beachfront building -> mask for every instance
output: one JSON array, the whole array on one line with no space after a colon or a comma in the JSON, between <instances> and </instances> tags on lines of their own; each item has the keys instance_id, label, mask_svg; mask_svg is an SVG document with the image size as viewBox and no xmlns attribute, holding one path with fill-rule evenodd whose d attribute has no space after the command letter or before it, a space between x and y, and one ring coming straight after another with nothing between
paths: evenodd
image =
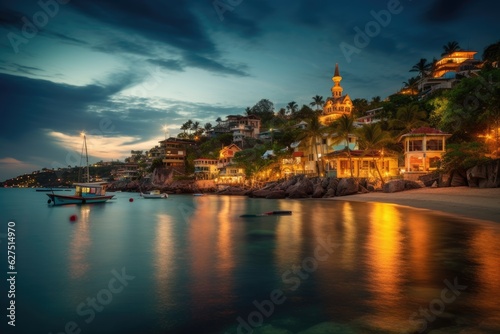
<instances>
[{"instance_id":1,"label":"beachfront building","mask_svg":"<svg viewBox=\"0 0 500 334\"><path fill-rule=\"evenodd\" d=\"M421 176L433 171L437 169L440 161L446 149L446 139L450 137L451 135L434 128L426 127L419 127L402 136L402 139L404 147L404 162L405 160L404 175L405 179L416 180Z\"/></svg>"},{"instance_id":2,"label":"beachfront building","mask_svg":"<svg viewBox=\"0 0 500 334\"><path fill-rule=\"evenodd\" d=\"M224 121L218 119L218 124L211 129L209 133L209 137L214 137L218 135L229 133L233 134L233 142L241 147L242 147L246 138L258 138L259 132L260 134L261 121L259 117L254 115L243 116L239 115L228 115Z\"/></svg>"},{"instance_id":3,"label":"beachfront building","mask_svg":"<svg viewBox=\"0 0 500 334\"><path fill-rule=\"evenodd\" d=\"M334 83L331 89L332 95L331 97L327 98L323 106L323 110L319 118L320 123L324 125L331 124L335 119L339 118L343 115L351 115L353 109L353 105L351 99L347 94L343 96L343 89L340 84L342 78L339 72L338 64L336 64L335 69L334 76L331 78Z\"/></svg>"},{"instance_id":4,"label":"beachfront building","mask_svg":"<svg viewBox=\"0 0 500 334\"><path fill-rule=\"evenodd\" d=\"M218 161L217 159L203 158L199 158L194 160L194 172L196 180L208 180L215 179L219 173L218 166L217 167Z\"/></svg>"},{"instance_id":5,"label":"beachfront building","mask_svg":"<svg viewBox=\"0 0 500 334\"><path fill-rule=\"evenodd\" d=\"M235 143L229 145L222 148L219 153L219 158L217 163L218 173L218 177L214 180L219 184L242 184L245 180L245 176L244 169L236 166L233 162L234 155L241 150Z\"/></svg>"},{"instance_id":6,"label":"beachfront building","mask_svg":"<svg viewBox=\"0 0 500 334\"><path fill-rule=\"evenodd\" d=\"M357 149L348 151L347 149L332 151L325 155L325 174L330 177L345 178L351 177L356 177L374 179L379 179L381 174L384 179L399 175L398 159L397 156L389 154L383 151L366 151Z\"/></svg>"}]
</instances>

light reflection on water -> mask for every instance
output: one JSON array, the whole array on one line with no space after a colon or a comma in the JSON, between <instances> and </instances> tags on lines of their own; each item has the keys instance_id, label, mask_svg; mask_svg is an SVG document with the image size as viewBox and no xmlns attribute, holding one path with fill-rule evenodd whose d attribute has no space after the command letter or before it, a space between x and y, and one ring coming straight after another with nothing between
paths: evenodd
<instances>
[{"instance_id":1,"label":"light reflection on water","mask_svg":"<svg viewBox=\"0 0 500 334\"><path fill-rule=\"evenodd\" d=\"M18 323L27 332L60 332L67 321L75 321L85 333L173 333L180 332L203 333L236 333L241 319L249 323L258 310L255 305L270 299L273 291L282 291L284 302L274 306L270 315L262 315L262 324L269 330L297 332L320 326L344 332L402 332L412 330L441 328L446 331L467 329L500 330L500 230L498 225L457 218L386 204L314 200L266 200L211 196L197 197L172 195L168 200L146 200L132 194L117 194L117 201L103 205L48 207L43 203L38 204L36 194L10 192L8 200L14 201L18 194L20 201L30 196L36 205L28 212L3 208L7 215L17 221L19 246L18 261L26 275L18 276L19 319L34 319ZM78 304L106 289L113 269L122 269L135 277L88 325L75 310ZM453 302L443 304L445 309L428 321L418 312L434 307L446 287L445 280L467 286ZM272 210L292 210L294 215L241 218L240 214L265 212ZM71 214L78 214L78 220L73 223L68 219ZM331 246L332 252L326 251L325 244Z\"/></svg>"}]
</instances>

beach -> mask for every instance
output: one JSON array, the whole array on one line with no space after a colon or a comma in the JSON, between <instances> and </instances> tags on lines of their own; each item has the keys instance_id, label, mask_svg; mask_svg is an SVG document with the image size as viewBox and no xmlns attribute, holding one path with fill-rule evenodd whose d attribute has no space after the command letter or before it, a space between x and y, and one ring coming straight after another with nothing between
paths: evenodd
<instances>
[{"instance_id":1,"label":"beach","mask_svg":"<svg viewBox=\"0 0 500 334\"><path fill-rule=\"evenodd\" d=\"M375 192L355 195L331 198L330 200L365 202L374 202L389 203L417 208L438 211L463 217L500 223L500 188L481 188L459 187L445 187L443 188L424 188L392 193Z\"/></svg>"}]
</instances>

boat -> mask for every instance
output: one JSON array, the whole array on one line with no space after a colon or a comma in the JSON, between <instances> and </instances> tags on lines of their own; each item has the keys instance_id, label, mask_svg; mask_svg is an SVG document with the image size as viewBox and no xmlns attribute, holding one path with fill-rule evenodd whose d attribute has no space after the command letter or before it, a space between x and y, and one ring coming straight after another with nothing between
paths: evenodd
<instances>
[{"instance_id":1,"label":"boat","mask_svg":"<svg viewBox=\"0 0 500 334\"><path fill-rule=\"evenodd\" d=\"M155 199L164 198L168 198L168 194L164 193L161 193L160 190L153 190L148 193L142 193L141 191L141 196L146 199Z\"/></svg>"},{"instance_id":2,"label":"boat","mask_svg":"<svg viewBox=\"0 0 500 334\"><path fill-rule=\"evenodd\" d=\"M75 193L72 195L58 195L53 192L50 194L45 194L49 197L48 204L58 205L75 204L80 204L103 203L113 198L115 195L106 195L107 182L90 182L90 178L86 138L85 134L83 134L87 168L87 182L81 183L72 183L75 187Z\"/></svg>"},{"instance_id":3,"label":"boat","mask_svg":"<svg viewBox=\"0 0 500 334\"><path fill-rule=\"evenodd\" d=\"M203 196L206 194L200 193L194 193L193 196Z\"/></svg>"}]
</instances>

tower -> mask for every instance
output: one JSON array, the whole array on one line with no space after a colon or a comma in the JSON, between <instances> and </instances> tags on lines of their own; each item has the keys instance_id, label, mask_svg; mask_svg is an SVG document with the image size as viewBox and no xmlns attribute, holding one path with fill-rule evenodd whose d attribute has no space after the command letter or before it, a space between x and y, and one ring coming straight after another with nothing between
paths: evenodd
<instances>
[{"instance_id":1,"label":"tower","mask_svg":"<svg viewBox=\"0 0 500 334\"><path fill-rule=\"evenodd\" d=\"M332 80L334 82L334 86L331 89L333 98L340 98L342 95L343 89L340 85L340 80L341 82L342 78L339 73L338 62L335 67L334 77L333 75Z\"/></svg>"}]
</instances>

